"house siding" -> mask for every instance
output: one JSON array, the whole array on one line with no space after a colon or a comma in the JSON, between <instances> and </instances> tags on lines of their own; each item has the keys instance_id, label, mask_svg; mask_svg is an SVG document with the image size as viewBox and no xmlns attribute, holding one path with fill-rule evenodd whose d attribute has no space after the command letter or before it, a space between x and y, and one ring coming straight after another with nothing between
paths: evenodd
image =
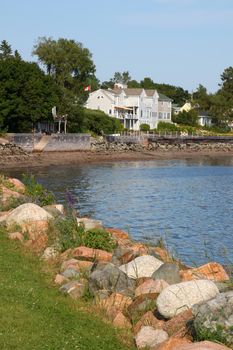
<instances>
[{"instance_id":1,"label":"house siding","mask_svg":"<svg viewBox=\"0 0 233 350\"><path fill-rule=\"evenodd\" d=\"M152 130L157 127L159 121L171 122L171 100L162 101L159 99L159 95L156 90L147 90L148 95L144 89L123 89L120 91L106 90L100 89L90 94L85 107L92 109L100 109L110 116L118 117L124 123L124 127L134 130L139 130L141 124L148 124Z\"/></svg>"}]
</instances>

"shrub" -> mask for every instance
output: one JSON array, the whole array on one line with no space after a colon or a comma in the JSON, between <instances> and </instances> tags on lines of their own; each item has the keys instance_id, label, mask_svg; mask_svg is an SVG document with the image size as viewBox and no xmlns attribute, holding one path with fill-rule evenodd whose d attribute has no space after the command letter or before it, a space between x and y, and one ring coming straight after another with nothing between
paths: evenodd
<instances>
[{"instance_id":1,"label":"shrub","mask_svg":"<svg viewBox=\"0 0 233 350\"><path fill-rule=\"evenodd\" d=\"M181 112L177 115L173 115L172 120L174 122L180 124L191 126L197 126L198 124L198 115L197 111L192 109L193 110L191 110L187 112L185 111Z\"/></svg>"},{"instance_id":2,"label":"shrub","mask_svg":"<svg viewBox=\"0 0 233 350\"><path fill-rule=\"evenodd\" d=\"M32 201L37 204L41 206L49 205L54 203L55 202L55 198L54 194L46 189L40 184L38 183L33 175L24 175L23 178L23 183L25 184L26 188L26 195L31 198Z\"/></svg>"},{"instance_id":3,"label":"shrub","mask_svg":"<svg viewBox=\"0 0 233 350\"><path fill-rule=\"evenodd\" d=\"M98 110L95 110L85 109L83 113L82 129L83 133L85 130L85 132L89 131L96 134L97 135L106 134L110 134L120 132L123 128L122 124L121 124L119 119L112 117L110 117L102 111Z\"/></svg>"},{"instance_id":4,"label":"shrub","mask_svg":"<svg viewBox=\"0 0 233 350\"><path fill-rule=\"evenodd\" d=\"M160 131L178 131L179 129L176 125L168 122L164 122L160 121L157 126L157 130Z\"/></svg>"},{"instance_id":5,"label":"shrub","mask_svg":"<svg viewBox=\"0 0 233 350\"><path fill-rule=\"evenodd\" d=\"M104 230L100 229L93 229L84 233L82 237L82 244L88 247L92 248L105 250L109 252L110 252L115 248L116 244L112 237L110 233Z\"/></svg>"},{"instance_id":6,"label":"shrub","mask_svg":"<svg viewBox=\"0 0 233 350\"><path fill-rule=\"evenodd\" d=\"M101 229L96 229L85 231L83 226L78 224L75 216L68 216L64 218L58 218L50 222L49 229L49 237L52 242L58 244L61 250L62 251L79 246L85 246L90 248L99 249L105 250L110 252L115 248L116 244L111 235L111 234Z\"/></svg>"},{"instance_id":7,"label":"shrub","mask_svg":"<svg viewBox=\"0 0 233 350\"><path fill-rule=\"evenodd\" d=\"M50 241L52 240L51 244L52 243L57 243L62 252L63 251L67 250L67 249L76 247L82 244L82 236L84 232L84 231L83 227L78 225L76 218L77 217L67 216L69 217L62 218L58 218L52 221L50 221L49 228L48 232Z\"/></svg>"},{"instance_id":8,"label":"shrub","mask_svg":"<svg viewBox=\"0 0 233 350\"><path fill-rule=\"evenodd\" d=\"M140 130L144 132L150 131L150 126L147 124L145 123L140 125Z\"/></svg>"}]
</instances>

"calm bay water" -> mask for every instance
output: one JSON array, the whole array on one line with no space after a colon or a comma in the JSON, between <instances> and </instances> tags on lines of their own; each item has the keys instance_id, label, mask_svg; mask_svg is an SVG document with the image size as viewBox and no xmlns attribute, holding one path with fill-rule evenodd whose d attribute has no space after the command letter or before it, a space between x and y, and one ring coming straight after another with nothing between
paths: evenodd
<instances>
[{"instance_id":1,"label":"calm bay water","mask_svg":"<svg viewBox=\"0 0 233 350\"><path fill-rule=\"evenodd\" d=\"M123 162L74 166L56 166L28 169L31 173L35 174L38 180L55 193L58 201L65 202L66 190L73 196L76 207L81 215L90 215L94 218L102 220L105 226L121 228L130 232L134 239L154 242L160 237L164 238L168 247L177 255L188 264L200 264L211 259L226 264L233 263L233 159L229 157L211 160L178 160ZM10 175L20 178L25 171L15 169L4 172Z\"/></svg>"}]
</instances>

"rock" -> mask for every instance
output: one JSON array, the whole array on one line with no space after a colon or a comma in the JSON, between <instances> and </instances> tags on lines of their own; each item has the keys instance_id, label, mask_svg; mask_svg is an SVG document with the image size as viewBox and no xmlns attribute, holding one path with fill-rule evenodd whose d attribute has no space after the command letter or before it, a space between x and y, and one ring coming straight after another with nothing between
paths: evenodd
<instances>
[{"instance_id":1,"label":"rock","mask_svg":"<svg viewBox=\"0 0 233 350\"><path fill-rule=\"evenodd\" d=\"M60 285L64 284L69 281L68 280L65 276L64 276L60 274L57 274L55 278L54 283Z\"/></svg>"},{"instance_id":2,"label":"rock","mask_svg":"<svg viewBox=\"0 0 233 350\"><path fill-rule=\"evenodd\" d=\"M203 341L201 342L191 343L189 344L179 345L174 348L174 350L229 350L231 349L223 345L218 344L213 342L207 341Z\"/></svg>"},{"instance_id":3,"label":"rock","mask_svg":"<svg viewBox=\"0 0 233 350\"><path fill-rule=\"evenodd\" d=\"M62 263L61 267L61 271L63 271L68 268L72 268L78 271L84 272L86 271L90 271L93 265L93 263L89 261L85 261L79 260L73 258L68 260L67 260Z\"/></svg>"},{"instance_id":4,"label":"rock","mask_svg":"<svg viewBox=\"0 0 233 350\"><path fill-rule=\"evenodd\" d=\"M108 290L112 291L121 292L121 293L128 290L134 290L135 286L135 281L131 279L123 272L118 268L112 264L108 264L101 270L96 270L92 272L89 278L89 289L91 294L94 294L96 291L101 290Z\"/></svg>"},{"instance_id":5,"label":"rock","mask_svg":"<svg viewBox=\"0 0 233 350\"><path fill-rule=\"evenodd\" d=\"M13 203L15 199L16 200L21 198L22 199L25 197L22 194L16 191L10 189L4 186L1 186L1 203L4 205L10 205L12 201Z\"/></svg>"},{"instance_id":6,"label":"rock","mask_svg":"<svg viewBox=\"0 0 233 350\"><path fill-rule=\"evenodd\" d=\"M176 349L177 346L183 345L190 344L190 340L186 339L187 338L170 337L169 339L163 342L158 346L151 348L151 350L172 350Z\"/></svg>"},{"instance_id":7,"label":"rock","mask_svg":"<svg viewBox=\"0 0 233 350\"><path fill-rule=\"evenodd\" d=\"M153 312L149 311L148 312L144 314L136 324L134 327L134 334L137 334L143 326L150 326L155 329L163 329L164 323L166 323L162 320L158 320L154 315Z\"/></svg>"},{"instance_id":8,"label":"rock","mask_svg":"<svg viewBox=\"0 0 233 350\"><path fill-rule=\"evenodd\" d=\"M167 332L169 336L178 335L181 339L181 337L185 337L186 335L189 331L189 324L190 322L193 318L192 309L188 309L188 310L182 312L176 316L164 323L163 329Z\"/></svg>"},{"instance_id":9,"label":"rock","mask_svg":"<svg viewBox=\"0 0 233 350\"><path fill-rule=\"evenodd\" d=\"M125 329L129 329L133 327L132 326L130 322L127 318L122 312L118 312L114 319L113 319L112 323L114 327Z\"/></svg>"},{"instance_id":10,"label":"rock","mask_svg":"<svg viewBox=\"0 0 233 350\"><path fill-rule=\"evenodd\" d=\"M166 318L171 318L184 311L192 307L196 304L210 299L216 297L219 293L218 289L212 281L204 280L195 280L172 285L164 289L158 297L157 300L157 307L159 312Z\"/></svg>"},{"instance_id":11,"label":"rock","mask_svg":"<svg viewBox=\"0 0 233 350\"><path fill-rule=\"evenodd\" d=\"M80 246L73 251L73 257L75 257L79 259L82 259L94 261L101 261L110 262L112 259L112 254L106 251L98 249L89 248L84 246Z\"/></svg>"},{"instance_id":12,"label":"rock","mask_svg":"<svg viewBox=\"0 0 233 350\"><path fill-rule=\"evenodd\" d=\"M50 204L52 205L47 205L43 207L45 210L50 209L55 209L59 211L60 213L60 214L64 215L65 214L65 210L64 205L60 204Z\"/></svg>"},{"instance_id":13,"label":"rock","mask_svg":"<svg viewBox=\"0 0 233 350\"><path fill-rule=\"evenodd\" d=\"M55 206L51 205L46 205L48 206L43 206L44 211L45 210L51 215L55 218L58 218L63 216L63 215L60 210L58 210Z\"/></svg>"},{"instance_id":14,"label":"rock","mask_svg":"<svg viewBox=\"0 0 233 350\"><path fill-rule=\"evenodd\" d=\"M146 255L138 257L127 264L123 265L120 266L120 270L124 272L131 278L138 279L136 278L147 277L151 277L154 272L163 264L161 261L154 257L149 255Z\"/></svg>"},{"instance_id":15,"label":"rock","mask_svg":"<svg viewBox=\"0 0 233 350\"><path fill-rule=\"evenodd\" d=\"M112 259L112 262L118 266L120 266L129 262L138 256L140 255L135 251L130 248L131 247L118 246L117 247L114 251Z\"/></svg>"},{"instance_id":16,"label":"rock","mask_svg":"<svg viewBox=\"0 0 233 350\"><path fill-rule=\"evenodd\" d=\"M62 272L61 275L68 279L78 279L80 277L80 273L76 270L72 268L68 268Z\"/></svg>"},{"instance_id":17,"label":"rock","mask_svg":"<svg viewBox=\"0 0 233 350\"><path fill-rule=\"evenodd\" d=\"M120 239L121 241L122 239L125 240L125 239L128 240L129 238L129 237L128 233L125 233L124 231L117 229L113 228L109 228L108 227L107 232L111 233L114 238L116 238L116 240Z\"/></svg>"},{"instance_id":18,"label":"rock","mask_svg":"<svg viewBox=\"0 0 233 350\"><path fill-rule=\"evenodd\" d=\"M132 300L131 298L126 296L119 293L113 293L107 298L102 300L99 305L107 311L107 313L114 313L117 311L115 310L122 312L126 311L128 307L132 302Z\"/></svg>"},{"instance_id":19,"label":"rock","mask_svg":"<svg viewBox=\"0 0 233 350\"><path fill-rule=\"evenodd\" d=\"M133 302L131 304L128 309L128 312L133 320L138 319L139 316L144 314L148 311L154 311L156 308L156 301L158 294L156 293L154 294L150 293L152 294L147 294L141 295L135 298Z\"/></svg>"},{"instance_id":20,"label":"rock","mask_svg":"<svg viewBox=\"0 0 233 350\"><path fill-rule=\"evenodd\" d=\"M44 220L42 221L33 221L25 222L20 225L23 233L24 234L28 236L30 240L35 241L37 241L40 236L46 235L46 234L48 230L48 221Z\"/></svg>"},{"instance_id":21,"label":"rock","mask_svg":"<svg viewBox=\"0 0 233 350\"><path fill-rule=\"evenodd\" d=\"M15 209L11 211L6 219L6 222L8 226L14 224L23 225L21 224L27 223L31 221L33 222L38 221L47 221L51 219L53 217L42 208L35 204L31 203L26 203L19 206Z\"/></svg>"},{"instance_id":22,"label":"rock","mask_svg":"<svg viewBox=\"0 0 233 350\"><path fill-rule=\"evenodd\" d=\"M154 272L151 278L155 280L157 279L166 281L170 285L179 283L181 280L179 273L179 268L177 264L171 263L165 263L159 267L159 269Z\"/></svg>"},{"instance_id":23,"label":"rock","mask_svg":"<svg viewBox=\"0 0 233 350\"><path fill-rule=\"evenodd\" d=\"M18 241L22 242L24 241L24 237L23 237L22 233L18 232L12 232L14 233L9 233L8 236L11 240L20 240Z\"/></svg>"},{"instance_id":24,"label":"rock","mask_svg":"<svg viewBox=\"0 0 233 350\"><path fill-rule=\"evenodd\" d=\"M150 293L155 294L159 294L163 291L162 290L169 286L169 284L163 280L156 279L158 280L149 279L136 288L135 293L135 297L145 294L150 294Z\"/></svg>"},{"instance_id":25,"label":"rock","mask_svg":"<svg viewBox=\"0 0 233 350\"><path fill-rule=\"evenodd\" d=\"M95 304L98 304L105 299L106 299L110 296L111 292L108 290L99 290L94 293L94 298Z\"/></svg>"},{"instance_id":26,"label":"rock","mask_svg":"<svg viewBox=\"0 0 233 350\"><path fill-rule=\"evenodd\" d=\"M168 339L168 336L166 332L160 329L156 329L156 330L150 326L143 326L136 336L135 339L136 344L139 349L147 347L151 348L152 347L158 345Z\"/></svg>"},{"instance_id":27,"label":"rock","mask_svg":"<svg viewBox=\"0 0 233 350\"><path fill-rule=\"evenodd\" d=\"M222 342L232 347L233 347L233 291L227 291L229 292L222 293L218 295L214 298L204 303L197 305L193 306L194 322L194 327L198 335L200 333L212 334L212 339L221 339Z\"/></svg>"},{"instance_id":28,"label":"rock","mask_svg":"<svg viewBox=\"0 0 233 350\"><path fill-rule=\"evenodd\" d=\"M83 225L86 232L87 231L94 229L102 229L103 227L102 222L100 220L96 220L88 218L77 218L77 222L80 226Z\"/></svg>"},{"instance_id":29,"label":"rock","mask_svg":"<svg viewBox=\"0 0 233 350\"><path fill-rule=\"evenodd\" d=\"M58 250L54 247L47 247L44 252L41 258L44 260L49 260L57 258L57 257L59 254Z\"/></svg>"},{"instance_id":30,"label":"rock","mask_svg":"<svg viewBox=\"0 0 233 350\"><path fill-rule=\"evenodd\" d=\"M221 265L215 262L211 262L197 268L190 269L181 271L181 276L183 281L187 281L195 279L207 279L212 280L217 282L221 282L229 280L229 276Z\"/></svg>"},{"instance_id":31,"label":"rock","mask_svg":"<svg viewBox=\"0 0 233 350\"><path fill-rule=\"evenodd\" d=\"M82 297L85 293L86 287L86 283L85 283L81 281L73 281L63 285L60 289L60 291L65 294L67 294L73 299L77 299Z\"/></svg>"},{"instance_id":32,"label":"rock","mask_svg":"<svg viewBox=\"0 0 233 350\"><path fill-rule=\"evenodd\" d=\"M47 234L45 234L41 233L37 238L36 240L28 239L30 240L25 241L24 246L35 252L35 253L39 253L43 250L45 250L47 244L48 238Z\"/></svg>"},{"instance_id":33,"label":"rock","mask_svg":"<svg viewBox=\"0 0 233 350\"><path fill-rule=\"evenodd\" d=\"M79 267L78 260L73 258L68 260L67 260L62 263L60 270L62 271L67 270L65 269L72 267L70 268L74 268L78 271L79 271Z\"/></svg>"},{"instance_id":34,"label":"rock","mask_svg":"<svg viewBox=\"0 0 233 350\"><path fill-rule=\"evenodd\" d=\"M15 178L8 178L7 180L13 185L15 190L21 193L25 193L26 189L25 185L19 180Z\"/></svg>"}]
</instances>

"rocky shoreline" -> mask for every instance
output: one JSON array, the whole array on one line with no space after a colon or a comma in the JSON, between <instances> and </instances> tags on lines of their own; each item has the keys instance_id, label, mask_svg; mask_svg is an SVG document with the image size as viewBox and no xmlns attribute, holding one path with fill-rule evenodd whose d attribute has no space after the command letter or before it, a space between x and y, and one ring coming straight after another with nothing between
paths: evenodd
<instances>
[{"instance_id":1,"label":"rocky shoreline","mask_svg":"<svg viewBox=\"0 0 233 350\"><path fill-rule=\"evenodd\" d=\"M127 233L115 228L105 228L100 221L88 218L79 218L73 211L71 223L76 225L78 232L83 235L84 239L80 245L67 246L67 241L62 245L58 237L54 233L51 225L58 220L60 226L70 218L62 204L41 205L30 203L26 186L18 180L3 177L0 186L1 201L0 224L4 226L10 239L20 241L24 247L33 251L48 264L55 262L57 272L53 280L61 292L76 300L88 294L93 302L93 310L103 313L106 319L112 323L114 327L126 329L131 333L138 349L165 350L190 350L200 349L225 350L233 347L233 285L231 277L220 263L213 262L194 268L184 265L181 261L174 259L163 245L152 246L132 241ZM71 226L67 226L65 232L69 231ZM15 208L8 208L13 203ZM7 211L2 211L8 207Z\"/></svg>"},{"instance_id":2,"label":"rocky shoreline","mask_svg":"<svg viewBox=\"0 0 233 350\"><path fill-rule=\"evenodd\" d=\"M0 144L0 169L23 168L38 167L56 165L75 165L91 163L99 163L121 161L138 161L176 159L214 159L220 157L233 157L233 145L229 144L176 144L172 145L166 144L160 144L150 145L147 147L137 144L117 144L113 143L109 144L103 143L100 140L98 145L92 143L92 150L88 151L62 152L27 153L19 147L12 144Z\"/></svg>"}]
</instances>

